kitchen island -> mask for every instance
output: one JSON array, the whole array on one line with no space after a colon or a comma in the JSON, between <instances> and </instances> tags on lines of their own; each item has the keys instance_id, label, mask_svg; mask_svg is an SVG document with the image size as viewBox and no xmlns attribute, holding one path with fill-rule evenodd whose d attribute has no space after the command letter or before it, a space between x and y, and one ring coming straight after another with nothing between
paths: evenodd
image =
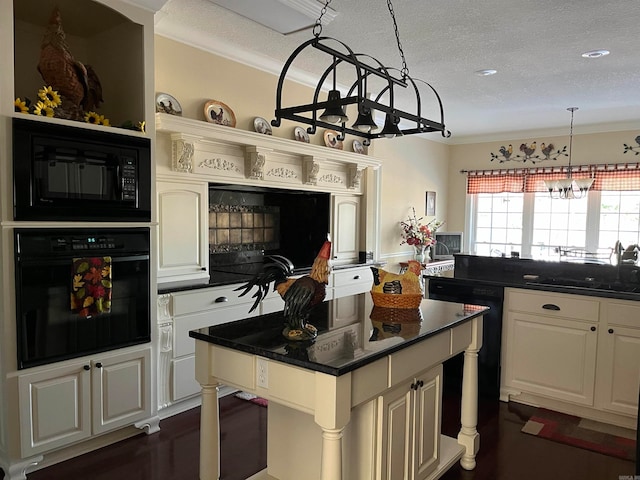
<instances>
[{"instance_id":1,"label":"kitchen island","mask_svg":"<svg viewBox=\"0 0 640 480\"><path fill-rule=\"evenodd\" d=\"M375 307L368 292L354 297L355 310L350 317L344 316L330 300L313 309L310 322L320 330L317 339L311 343L288 342L280 335L284 321L281 312L191 331L190 336L196 339L196 378L202 387L200 480L219 479L219 426L217 386L224 384L268 399L267 469L253 478L288 480L304 478L308 480L413 479L434 479L439 477L459 459L464 469L473 470L479 446L477 429L477 355L482 343L482 317L488 308L425 299L418 310L401 310ZM440 434L442 394L442 361L465 351L460 432L456 440Z\"/></svg>"}]
</instances>

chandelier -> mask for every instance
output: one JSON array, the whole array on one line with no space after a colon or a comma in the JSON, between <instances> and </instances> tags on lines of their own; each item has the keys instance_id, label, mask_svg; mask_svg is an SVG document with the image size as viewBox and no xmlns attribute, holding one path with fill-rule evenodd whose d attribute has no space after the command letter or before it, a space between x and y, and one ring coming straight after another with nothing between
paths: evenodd
<instances>
[{"instance_id":1,"label":"chandelier","mask_svg":"<svg viewBox=\"0 0 640 480\"><path fill-rule=\"evenodd\" d=\"M399 34L391 0L386 1L393 22L397 45L402 61L402 70L382 65L375 57L355 52L344 43L331 37L321 37L322 27L321 21L331 0L325 0L323 9L313 28L313 38L299 45L284 64L277 84L275 118L271 123L274 127L279 127L282 119L308 124L307 133L315 134L318 126L338 131L338 140L344 140L347 133L364 138L364 144L369 145L372 138L393 138L397 136L440 131L444 138L452 134L445 128L442 102L436 90L428 83L410 76L400 41ZM311 102L303 105L283 106L283 89L287 75L292 64L307 48L317 49L328 57L326 70L319 77ZM423 117L419 84L424 84L434 96L440 113L440 120L431 120ZM397 92L409 92L416 109L409 112L401 110L396 104ZM353 124L348 125L349 119L345 111L348 105L357 105L357 117ZM321 89L327 80L332 84L325 101L320 100ZM384 124L381 128L374 119L376 112L384 115ZM344 98L337 87L339 83L346 86Z\"/></svg>"},{"instance_id":2,"label":"chandelier","mask_svg":"<svg viewBox=\"0 0 640 480\"><path fill-rule=\"evenodd\" d=\"M571 112L570 135L567 174L567 178L556 180L545 180L544 183L549 192L551 198L558 199L577 199L585 197L593 183L594 179L590 177L586 178L573 178L571 164L572 156L573 123L574 117L574 113L579 107L570 107L566 109Z\"/></svg>"}]
</instances>

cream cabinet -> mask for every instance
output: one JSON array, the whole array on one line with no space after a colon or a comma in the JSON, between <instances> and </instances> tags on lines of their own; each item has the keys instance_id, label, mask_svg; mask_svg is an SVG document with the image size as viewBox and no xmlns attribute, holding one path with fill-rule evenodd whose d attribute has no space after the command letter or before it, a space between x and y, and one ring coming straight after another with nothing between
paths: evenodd
<instances>
[{"instance_id":1,"label":"cream cabinet","mask_svg":"<svg viewBox=\"0 0 640 480\"><path fill-rule=\"evenodd\" d=\"M638 410L638 391L640 380L640 306L637 302L613 300L603 301L603 316L607 323L600 331L598 356L599 354L597 379L598 385L598 402L603 409L627 415L636 415Z\"/></svg>"},{"instance_id":2,"label":"cream cabinet","mask_svg":"<svg viewBox=\"0 0 640 480\"><path fill-rule=\"evenodd\" d=\"M181 281L186 281L194 283L205 283L209 280L208 225L208 185L204 182L157 181L156 185L158 221L158 283Z\"/></svg>"},{"instance_id":3,"label":"cream cabinet","mask_svg":"<svg viewBox=\"0 0 640 480\"><path fill-rule=\"evenodd\" d=\"M409 480L424 480L438 467L440 440L440 425L442 397L441 383L442 373L442 366L440 365L396 387L378 399L378 437L380 441L380 455L378 459L377 474L376 478L384 480L394 480L403 478Z\"/></svg>"},{"instance_id":4,"label":"cream cabinet","mask_svg":"<svg viewBox=\"0 0 640 480\"><path fill-rule=\"evenodd\" d=\"M82 361L76 361L20 375L18 381L19 414L21 429L21 455L25 457L52 450L151 417L151 359L150 348L117 354L100 354Z\"/></svg>"},{"instance_id":5,"label":"cream cabinet","mask_svg":"<svg viewBox=\"0 0 640 480\"><path fill-rule=\"evenodd\" d=\"M501 400L514 399L578 415L625 426L634 426L638 405L638 390L640 383L640 305L634 301L508 288L505 295L505 310L503 326L503 347Z\"/></svg>"},{"instance_id":6,"label":"cream cabinet","mask_svg":"<svg viewBox=\"0 0 640 480\"><path fill-rule=\"evenodd\" d=\"M332 208L333 222L332 237L333 261L337 264L352 263L358 260L360 241L360 197L352 195L334 195L332 198Z\"/></svg>"},{"instance_id":7,"label":"cream cabinet","mask_svg":"<svg viewBox=\"0 0 640 480\"><path fill-rule=\"evenodd\" d=\"M251 293L239 298L239 292L235 290L240 284L226 285L171 293L159 296L160 328L161 343L159 385L159 407L163 408L194 396L200 393L200 386L195 379L195 340L188 335L190 330L216 325L254 316L263 313L260 307L249 313L254 300ZM277 292L268 296L267 300L279 300Z\"/></svg>"}]
</instances>

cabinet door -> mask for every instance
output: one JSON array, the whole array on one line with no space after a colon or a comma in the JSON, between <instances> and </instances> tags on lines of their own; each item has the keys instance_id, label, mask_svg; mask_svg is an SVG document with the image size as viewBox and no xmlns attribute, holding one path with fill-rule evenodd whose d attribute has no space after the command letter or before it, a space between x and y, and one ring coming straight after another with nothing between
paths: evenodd
<instances>
[{"instance_id":1,"label":"cabinet door","mask_svg":"<svg viewBox=\"0 0 640 480\"><path fill-rule=\"evenodd\" d=\"M208 279L208 191L206 183L198 184L163 182L157 182L159 234L158 277L160 281Z\"/></svg>"},{"instance_id":2,"label":"cabinet door","mask_svg":"<svg viewBox=\"0 0 640 480\"><path fill-rule=\"evenodd\" d=\"M594 398L595 368L596 362L597 330L596 324L571 320L563 318L544 317L509 311L506 316L507 320L505 374L505 382L508 387L526 392L541 394L556 399L592 406Z\"/></svg>"},{"instance_id":3,"label":"cabinet door","mask_svg":"<svg viewBox=\"0 0 640 480\"><path fill-rule=\"evenodd\" d=\"M101 433L150 417L151 413L151 381L150 348L130 353L103 357L92 362L93 429L95 434Z\"/></svg>"},{"instance_id":4,"label":"cabinet door","mask_svg":"<svg viewBox=\"0 0 640 480\"><path fill-rule=\"evenodd\" d=\"M348 263L358 259L359 249L360 213L360 197L354 196L343 196L337 195L333 197L333 227L332 238L333 258L336 263Z\"/></svg>"},{"instance_id":5,"label":"cabinet door","mask_svg":"<svg viewBox=\"0 0 640 480\"><path fill-rule=\"evenodd\" d=\"M601 395L602 408L616 412L636 416L638 411L638 391L640 380L640 329L622 327L613 325L601 333L600 339L601 343L600 351L601 355L598 383L598 390Z\"/></svg>"},{"instance_id":6,"label":"cabinet door","mask_svg":"<svg viewBox=\"0 0 640 480\"><path fill-rule=\"evenodd\" d=\"M417 388L415 394L416 398L415 405L415 425L413 439L414 445L412 449L414 453L410 479L415 480L424 480L438 467L439 461L442 395L441 383L442 375L442 367L441 365L418 377L417 378Z\"/></svg>"},{"instance_id":7,"label":"cabinet door","mask_svg":"<svg viewBox=\"0 0 640 480\"><path fill-rule=\"evenodd\" d=\"M378 417L380 422L378 426L378 434L380 445L378 463L378 474L376 478L383 480L409 479L409 470L412 445L413 410L414 392L411 388L412 382L405 382L378 399Z\"/></svg>"},{"instance_id":8,"label":"cabinet door","mask_svg":"<svg viewBox=\"0 0 640 480\"><path fill-rule=\"evenodd\" d=\"M21 433L21 456L25 457L63 446L87 438L91 435L91 414L90 365L79 363L68 366L53 368L34 373L22 375L18 377Z\"/></svg>"}]
</instances>

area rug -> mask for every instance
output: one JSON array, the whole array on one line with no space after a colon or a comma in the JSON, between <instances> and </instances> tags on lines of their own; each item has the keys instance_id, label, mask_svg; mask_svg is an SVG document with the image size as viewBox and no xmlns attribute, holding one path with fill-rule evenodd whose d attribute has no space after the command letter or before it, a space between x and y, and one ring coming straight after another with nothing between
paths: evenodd
<instances>
[{"instance_id":1,"label":"area rug","mask_svg":"<svg viewBox=\"0 0 640 480\"><path fill-rule=\"evenodd\" d=\"M234 397L244 400L249 401L256 404L265 407L269 406L268 405L268 400L246 392L237 392Z\"/></svg>"},{"instance_id":2,"label":"area rug","mask_svg":"<svg viewBox=\"0 0 640 480\"><path fill-rule=\"evenodd\" d=\"M630 461L635 461L636 453L636 431L589 420L541 408L538 408L523 427L522 432L561 443L585 449Z\"/></svg>"}]
</instances>

